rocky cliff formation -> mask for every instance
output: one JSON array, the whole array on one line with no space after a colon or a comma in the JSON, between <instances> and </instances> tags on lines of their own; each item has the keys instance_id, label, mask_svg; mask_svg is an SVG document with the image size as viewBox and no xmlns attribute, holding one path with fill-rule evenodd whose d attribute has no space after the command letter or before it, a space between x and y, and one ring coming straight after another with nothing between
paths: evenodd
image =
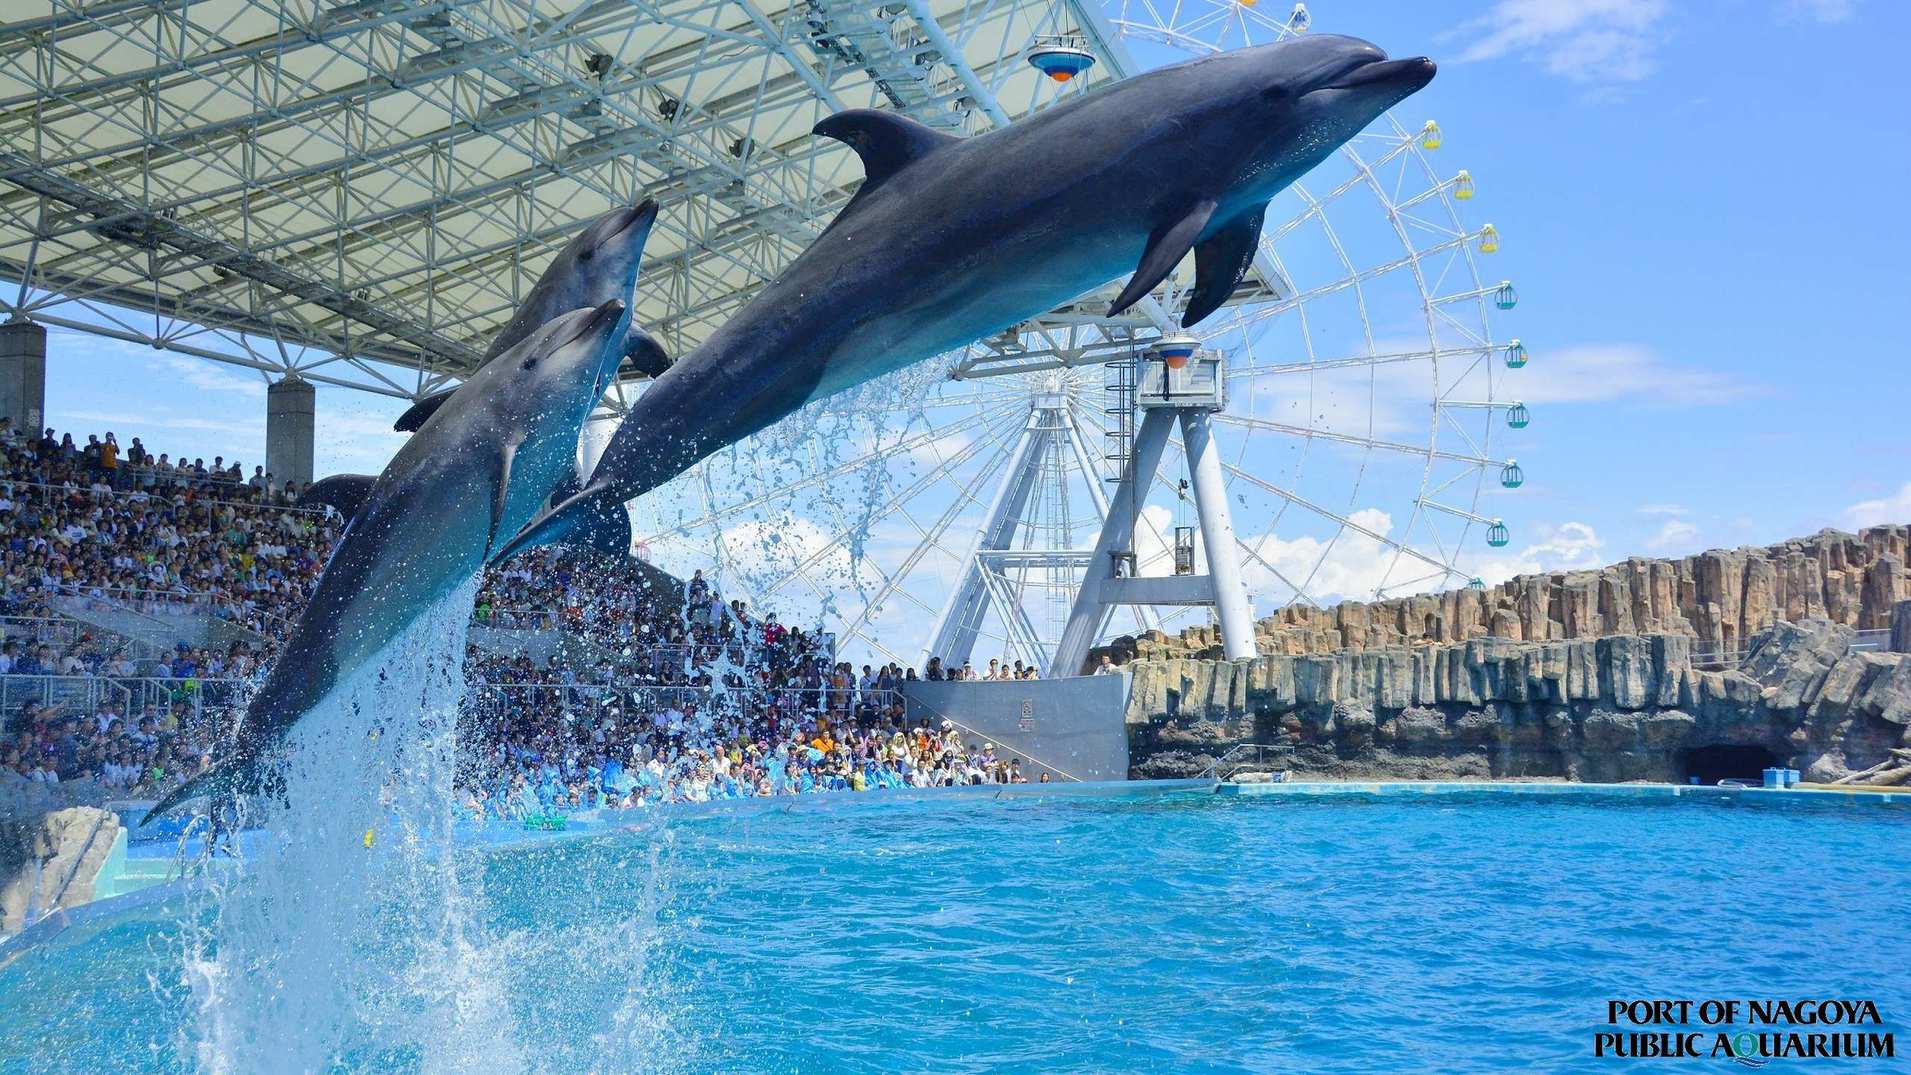
<instances>
[{"instance_id":1,"label":"rocky cliff formation","mask_svg":"<svg viewBox=\"0 0 1911 1075\"><path fill-rule=\"evenodd\" d=\"M1765 764L1800 768L1813 781L1835 781L1861 771L1911 773L1897 752L1911 747L1911 654L1851 651L1855 628L1820 617L1797 624L1778 623L1755 632L1744 660L1728 671L1693 667L1693 637L1679 632L1534 642L1489 637L1434 645L1369 646L1316 656L1276 654L1238 662L1182 658L1137 660L1127 717L1134 777L1196 776L1237 744L1272 744L1269 765L1309 775L1362 778L1557 778L1593 781L1714 779L1722 775L1756 776ZM1694 579L1728 566L1716 560Z\"/></svg>"},{"instance_id":2,"label":"rocky cliff formation","mask_svg":"<svg viewBox=\"0 0 1911 1075\"><path fill-rule=\"evenodd\" d=\"M1712 550L1678 560L1635 558L1600 569L1521 576L1482 591L1466 589L1366 603L1346 602L1329 609L1293 606L1257 623L1257 647L1261 654L1309 654L1463 642L1487 637L1532 642L1668 633L1696 638L1705 649L1734 651L1769 624L1817 618L1861 630L1888 628L1894 603L1911 597L1911 527L1887 524L1852 534L1831 530L1772 546ZM1203 626L1173 637L1153 632L1115 644L1116 660L1220 654L1216 630Z\"/></svg>"},{"instance_id":3,"label":"rocky cliff formation","mask_svg":"<svg viewBox=\"0 0 1911 1075\"><path fill-rule=\"evenodd\" d=\"M94 899L94 883L122 826L116 814L94 807L80 806L35 815L0 819L0 931L14 933L54 908L79 906Z\"/></svg>"}]
</instances>

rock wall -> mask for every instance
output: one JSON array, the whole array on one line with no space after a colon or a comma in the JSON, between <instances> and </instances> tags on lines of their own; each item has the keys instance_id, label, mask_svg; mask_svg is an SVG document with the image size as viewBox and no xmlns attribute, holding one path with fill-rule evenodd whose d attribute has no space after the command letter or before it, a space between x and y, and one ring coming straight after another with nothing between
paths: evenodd
<instances>
[{"instance_id":1,"label":"rock wall","mask_svg":"<svg viewBox=\"0 0 1911 1075\"><path fill-rule=\"evenodd\" d=\"M15 933L25 926L30 912L37 917L56 907L75 907L92 901L95 881L122 825L115 814L95 807L70 807L28 817L0 819L0 931Z\"/></svg>"},{"instance_id":2,"label":"rock wall","mask_svg":"<svg viewBox=\"0 0 1911 1075\"><path fill-rule=\"evenodd\" d=\"M1800 624L1776 623L1753 634L1746 658L1732 671L1693 668L1691 635L1667 632L1538 642L1489 637L1434 645L1368 647L1318 655L1275 654L1238 662L1177 658L1137 660L1126 718L1134 777L1194 776L1238 744L1274 745L1272 765L1306 775L1360 778L1555 778L1592 781L1680 781L1700 748L1753 747L1823 783L1885 765L1911 744L1911 654L1850 651L1854 627L1811 617Z\"/></svg>"},{"instance_id":3,"label":"rock wall","mask_svg":"<svg viewBox=\"0 0 1911 1075\"><path fill-rule=\"evenodd\" d=\"M1735 651L1769 624L1817 618L1861 630L1888 628L1894 603L1911 598L1911 526L1885 524L1853 534L1831 530L1772 546L1713 550L1677 560L1634 558L1601 569L1520 576L1480 592L1466 589L1373 602L1346 602L1331 608L1292 606L1256 624L1258 652L1290 655L1373 650L1415 644L1459 643L1488 637L1531 642L1658 634L1688 635L1709 647ZM1202 626L1172 637L1155 632L1114 644L1117 663L1135 657L1220 656L1218 631Z\"/></svg>"}]
</instances>

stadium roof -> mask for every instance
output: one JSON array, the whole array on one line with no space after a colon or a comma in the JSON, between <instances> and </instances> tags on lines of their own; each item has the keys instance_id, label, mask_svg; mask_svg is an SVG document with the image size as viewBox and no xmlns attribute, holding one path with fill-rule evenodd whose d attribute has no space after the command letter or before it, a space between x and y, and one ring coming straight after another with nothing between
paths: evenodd
<instances>
[{"instance_id":1,"label":"stadium roof","mask_svg":"<svg viewBox=\"0 0 1911 1075\"><path fill-rule=\"evenodd\" d=\"M861 165L843 145L809 134L817 119L846 107L883 106L960 133L1004 123L1056 92L1022 57L1036 34L1098 33L1071 2L908 0L879 5L838 0L551 3L520 0L279 4L265 0L58 0L11 5L0 45L0 275L25 284L5 312L332 383L409 396L468 369L578 222L620 203L656 196L664 207L649 248L637 316L679 353L704 337L810 242L861 181Z\"/></svg>"}]
</instances>

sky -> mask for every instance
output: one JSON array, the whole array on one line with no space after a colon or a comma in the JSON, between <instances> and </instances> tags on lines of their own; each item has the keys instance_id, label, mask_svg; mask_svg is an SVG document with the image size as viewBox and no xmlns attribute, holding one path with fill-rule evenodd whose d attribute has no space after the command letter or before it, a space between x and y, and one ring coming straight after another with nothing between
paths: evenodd
<instances>
[{"instance_id":1,"label":"sky","mask_svg":"<svg viewBox=\"0 0 1911 1075\"><path fill-rule=\"evenodd\" d=\"M1528 481L1518 491L1491 491L1483 511L1506 518L1518 538L1502 555L1479 557L1481 574L1590 566L1634 555L1675 555L1886 521L1911 523L1911 370L1904 342L1911 226L1895 207L1911 179L1904 101L1911 100L1911 5L1878 0L1509 0L1469 3L1327 0L1311 4L1314 31L1354 32L1398 55L1429 54L1442 64L1438 78L1404 107L1411 118L1436 117L1445 134L1440 160L1476 177L1476 206L1503 236L1491 272L1517 281L1521 303L1496 323L1496 334L1521 337L1533 354L1514 391L1535 413L1517 448ZM140 435L154 448L261 461L265 381L252 372L61 332L49 343L48 422L63 429ZM376 471L402 440L388 428L401 403L321 387L318 405L318 471Z\"/></svg>"}]
</instances>

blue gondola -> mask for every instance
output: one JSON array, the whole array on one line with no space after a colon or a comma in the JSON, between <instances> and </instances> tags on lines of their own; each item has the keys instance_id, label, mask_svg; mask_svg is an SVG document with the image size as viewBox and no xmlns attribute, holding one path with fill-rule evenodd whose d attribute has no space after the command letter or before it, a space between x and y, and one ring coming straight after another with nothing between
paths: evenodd
<instances>
[{"instance_id":1,"label":"blue gondola","mask_svg":"<svg viewBox=\"0 0 1911 1075\"><path fill-rule=\"evenodd\" d=\"M1086 49L1081 39L1066 37L1039 37L1028 54L1029 63L1053 81L1067 83L1090 68L1097 62L1094 55Z\"/></svg>"}]
</instances>

